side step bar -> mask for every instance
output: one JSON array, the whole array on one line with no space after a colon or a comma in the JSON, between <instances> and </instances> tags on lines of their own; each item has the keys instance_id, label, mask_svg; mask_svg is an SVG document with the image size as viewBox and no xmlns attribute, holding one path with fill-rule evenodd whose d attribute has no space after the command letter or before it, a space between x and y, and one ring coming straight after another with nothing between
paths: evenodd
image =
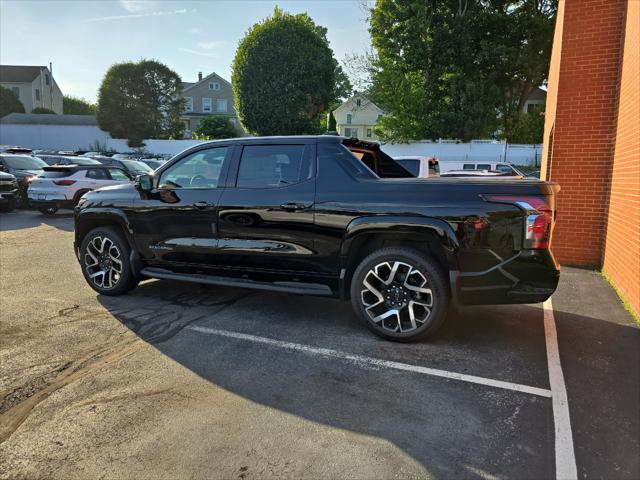
<instances>
[{"instance_id":1,"label":"side step bar","mask_svg":"<svg viewBox=\"0 0 640 480\"><path fill-rule=\"evenodd\" d=\"M335 296L330 288L326 285L311 283L289 282L263 282L245 279L216 276L201 274L193 274L177 273L161 268L146 267L141 270L140 274L147 277L159 279L182 281L242 288L246 288L299 294L323 296Z\"/></svg>"}]
</instances>

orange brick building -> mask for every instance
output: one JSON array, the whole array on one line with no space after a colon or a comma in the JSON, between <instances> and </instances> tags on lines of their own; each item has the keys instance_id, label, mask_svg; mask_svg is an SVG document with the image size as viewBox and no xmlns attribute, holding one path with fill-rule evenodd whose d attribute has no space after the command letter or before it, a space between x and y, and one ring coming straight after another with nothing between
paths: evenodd
<instances>
[{"instance_id":1,"label":"orange brick building","mask_svg":"<svg viewBox=\"0 0 640 480\"><path fill-rule=\"evenodd\" d=\"M561 264L602 268L636 312L640 314L640 0L560 0L559 4L549 76L541 176L559 183L562 189L558 197L558 218L554 235L553 250Z\"/></svg>"}]
</instances>

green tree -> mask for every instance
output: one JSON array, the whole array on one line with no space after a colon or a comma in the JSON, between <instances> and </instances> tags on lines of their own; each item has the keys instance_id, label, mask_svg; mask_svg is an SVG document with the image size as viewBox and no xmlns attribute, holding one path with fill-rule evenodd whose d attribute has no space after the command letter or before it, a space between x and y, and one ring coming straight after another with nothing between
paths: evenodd
<instances>
[{"instance_id":1,"label":"green tree","mask_svg":"<svg viewBox=\"0 0 640 480\"><path fill-rule=\"evenodd\" d=\"M21 103L19 99L10 89L0 86L0 118L11 113L24 113L25 111L23 104Z\"/></svg>"},{"instance_id":2,"label":"green tree","mask_svg":"<svg viewBox=\"0 0 640 480\"><path fill-rule=\"evenodd\" d=\"M97 109L96 105L92 104L87 101L83 99L67 95L63 95L63 114L86 115L92 115L96 113Z\"/></svg>"},{"instance_id":3,"label":"green tree","mask_svg":"<svg viewBox=\"0 0 640 480\"><path fill-rule=\"evenodd\" d=\"M370 31L376 54L370 64L371 85L370 96L387 113L377 128L385 140L400 141L445 137L465 140L489 136L498 130L506 135L517 118L527 97L545 79L548 69L556 6L555 0L496 0L479 2L471 0L378 0L371 10Z\"/></svg>"},{"instance_id":4,"label":"green tree","mask_svg":"<svg viewBox=\"0 0 640 480\"><path fill-rule=\"evenodd\" d=\"M112 65L106 73L99 90L97 118L100 128L108 132L115 138L127 138L131 147L142 146L142 138L154 139L181 138L185 126L179 119L184 107L184 99L179 96L182 90L180 76L162 63L152 60L142 60L136 63L131 62Z\"/></svg>"},{"instance_id":5,"label":"green tree","mask_svg":"<svg viewBox=\"0 0 640 480\"><path fill-rule=\"evenodd\" d=\"M232 81L235 98L235 106L242 124L249 133L258 135L303 134L315 133L319 131L320 118L336 94L335 76L336 62L326 36L326 29L315 24L307 14L288 14L276 7L272 16L254 25L240 42L232 66Z\"/></svg>"},{"instance_id":6,"label":"green tree","mask_svg":"<svg viewBox=\"0 0 640 480\"><path fill-rule=\"evenodd\" d=\"M544 126L544 106L535 106L526 113L522 113L515 118L506 138L509 143L534 144L541 144L543 140Z\"/></svg>"},{"instance_id":7,"label":"green tree","mask_svg":"<svg viewBox=\"0 0 640 480\"><path fill-rule=\"evenodd\" d=\"M237 129L229 119L228 117L220 115L212 115L204 118L200 121L196 130L195 131L195 138L205 140L210 140L232 138L238 136Z\"/></svg>"},{"instance_id":8,"label":"green tree","mask_svg":"<svg viewBox=\"0 0 640 480\"><path fill-rule=\"evenodd\" d=\"M31 113L34 114L56 114L56 112L50 109L43 107L37 107L33 109L32 109Z\"/></svg>"}]
</instances>

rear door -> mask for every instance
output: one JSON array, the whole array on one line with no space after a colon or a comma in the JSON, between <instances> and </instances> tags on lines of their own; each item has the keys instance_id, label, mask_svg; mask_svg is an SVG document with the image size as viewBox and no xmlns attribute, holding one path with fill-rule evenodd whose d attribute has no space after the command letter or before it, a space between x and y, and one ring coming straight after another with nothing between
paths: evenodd
<instances>
[{"instance_id":1,"label":"rear door","mask_svg":"<svg viewBox=\"0 0 640 480\"><path fill-rule=\"evenodd\" d=\"M314 271L314 217L316 154L316 143L311 141L297 143L293 140L285 144L247 144L238 149L233 167L234 177L233 184L223 192L220 202L218 223L219 231L220 264L230 269L251 274L266 271L297 275Z\"/></svg>"}]
</instances>

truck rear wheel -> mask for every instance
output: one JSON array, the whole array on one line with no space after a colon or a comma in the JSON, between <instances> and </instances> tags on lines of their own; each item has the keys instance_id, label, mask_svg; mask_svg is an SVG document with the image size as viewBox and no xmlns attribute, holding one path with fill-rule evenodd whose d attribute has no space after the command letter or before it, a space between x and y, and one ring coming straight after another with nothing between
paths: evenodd
<instances>
[{"instance_id":1,"label":"truck rear wheel","mask_svg":"<svg viewBox=\"0 0 640 480\"><path fill-rule=\"evenodd\" d=\"M83 239L80 249L80 261L83 274L88 284L96 291L101 294L113 296L123 294L135 287L138 283L134 278L129 260L130 249L128 243L116 229L109 227L99 227L90 231Z\"/></svg>"},{"instance_id":2,"label":"truck rear wheel","mask_svg":"<svg viewBox=\"0 0 640 480\"><path fill-rule=\"evenodd\" d=\"M425 338L432 334L440 328L446 319L449 302L449 292L445 278L438 264L431 258L417 251L400 247L392 247L378 250L366 257L355 270L351 284L351 300L353 308L358 315L375 334L390 340L407 342Z\"/></svg>"}]
</instances>

